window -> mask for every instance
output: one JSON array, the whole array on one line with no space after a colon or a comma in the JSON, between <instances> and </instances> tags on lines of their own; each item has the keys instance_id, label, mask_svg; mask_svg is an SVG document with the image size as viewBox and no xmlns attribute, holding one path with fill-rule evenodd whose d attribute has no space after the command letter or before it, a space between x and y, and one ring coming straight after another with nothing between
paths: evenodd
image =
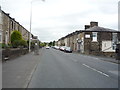
<instances>
[{"instance_id":1,"label":"window","mask_svg":"<svg viewBox=\"0 0 120 90\"><path fill-rule=\"evenodd\" d=\"M12 30L14 28L14 24L12 20L11 24L12 22Z\"/></svg>"},{"instance_id":2,"label":"window","mask_svg":"<svg viewBox=\"0 0 120 90\"><path fill-rule=\"evenodd\" d=\"M90 36L91 35L87 34L86 33L85 38L90 38Z\"/></svg>"},{"instance_id":3,"label":"window","mask_svg":"<svg viewBox=\"0 0 120 90\"><path fill-rule=\"evenodd\" d=\"M93 42L97 42L97 32L93 32L92 35L92 40Z\"/></svg>"}]
</instances>

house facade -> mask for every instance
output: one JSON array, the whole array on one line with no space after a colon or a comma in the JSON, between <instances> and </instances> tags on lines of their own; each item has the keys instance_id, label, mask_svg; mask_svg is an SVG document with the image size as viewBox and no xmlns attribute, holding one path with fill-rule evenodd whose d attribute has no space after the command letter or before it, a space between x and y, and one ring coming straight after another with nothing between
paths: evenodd
<instances>
[{"instance_id":1,"label":"house facade","mask_svg":"<svg viewBox=\"0 0 120 90\"><path fill-rule=\"evenodd\" d=\"M3 24L2 19L2 15L1 6L0 8L0 43L2 43L2 22Z\"/></svg>"},{"instance_id":2,"label":"house facade","mask_svg":"<svg viewBox=\"0 0 120 90\"><path fill-rule=\"evenodd\" d=\"M105 55L104 54L106 55L107 54L110 56L114 56L115 52L116 46L120 39L119 38L120 32L118 31L113 30L97 26L93 26L95 27L92 27L88 29L84 32L84 51L85 49L84 53L89 54L93 54L97 55L101 54Z\"/></svg>"},{"instance_id":3,"label":"house facade","mask_svg":"<svg viewBox=\"0 0 120 90\"><path fill-rule=\"evenodd\" d=\"M23 39L27 41L28 39L29 41L30 33L27 29L26 29L18 22L13 18L11 17L10 16L7 12L6 14L3 10L2 11L0 7L0 43L4 43L7 44L11 43L11 39L10 41L11 37L10 39L12 32L15 30L19 30L17 31L21 32ZM33 33L32 35L31 33L31 37L34 37Z\"/></svg>"},{"instance_id":4,"label":"house facade","mask_svg":"<svg viewBox=\"0 0 120 90\"><path fill-rule=\"evenodd\" d=\"M62 41L62 43L65 43L65 46L72 47L70 48L74 51L79 51L80 53L89 54L99 55L112 56L110 57L115 56L115 54L116 44L120 42L120 31L118 31L106 28L100 27L98 26L98 22L90 22L90 25L85 25L85 30L78 30L64 37L65 42Z\"/></svg>"}]
</instances>

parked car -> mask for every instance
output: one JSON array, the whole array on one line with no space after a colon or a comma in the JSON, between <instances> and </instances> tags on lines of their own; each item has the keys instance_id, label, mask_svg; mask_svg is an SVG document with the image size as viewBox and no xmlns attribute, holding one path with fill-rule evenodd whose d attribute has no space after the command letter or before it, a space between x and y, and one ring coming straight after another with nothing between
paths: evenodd
<instances>
[{"instance_id":1,"label":"parked car","mask_svg":"<svg viewBox=\"0 0 120 90\"><path fill-rule=\"evenodd\" d=\"M47 46L46 45L46 49L49 49L51 47Z\"/></svg>"},{"instance_id":2,"label":"parked car","mask_svg":"<svg viewBox=\"0 0 120 90\"><path fill-rule=\"evenodd\" d=\"M54 46L54 50L55 49L59 50L59 46Z\"/></svg>"},{"instance_id":3,"label":"parked car","mask_svg":"<svg viewBox=\"0 0 120 90\"><path fill-rule=\"evenodd\" d=\"M60 49L61 51L65 51L66 46L61 46Z\"/></svg>"},{"instance_id":4,"label":"parked car","mask_svg":"<svg viewBox=\"0 0 120 90\"><path fill-rule=\"evenodd\" d=\"M70 47L66 47L65 50L65 52L72 53L72 49Z\"/></svg>"}]
</instances>

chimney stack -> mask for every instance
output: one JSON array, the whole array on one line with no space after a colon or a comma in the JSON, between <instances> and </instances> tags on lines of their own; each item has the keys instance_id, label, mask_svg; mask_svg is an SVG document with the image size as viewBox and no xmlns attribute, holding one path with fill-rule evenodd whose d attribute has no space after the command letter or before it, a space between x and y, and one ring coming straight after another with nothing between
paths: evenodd
<instances>
[{"instance_id":1,"label":"chimney stack","mask_svg":"<svg viewBox=\"0 0 120 90\"><path fill-rule=\"evenodd\" d=\"M7 13L5 13L9 16L11 14Z\"/></svg>"},{"instance_id":2,"label":"chimney stack","mask_svg":"<svg viewBox=\"0 0 120 90\"><path fill-rule=\"evenodd\" d=\"M98 22L91 21L90 23L90 27L98 26Z\"/></svg>"},{"instance_id":3,"label":"chimney stack","mask_svg":"<svg viewBox=\"0 0 120 90\"><path fill-rule=\"evenodd\" d=\"M90 28L90 25L85 25L85 30Z\"/></svg>"}]
</instances>

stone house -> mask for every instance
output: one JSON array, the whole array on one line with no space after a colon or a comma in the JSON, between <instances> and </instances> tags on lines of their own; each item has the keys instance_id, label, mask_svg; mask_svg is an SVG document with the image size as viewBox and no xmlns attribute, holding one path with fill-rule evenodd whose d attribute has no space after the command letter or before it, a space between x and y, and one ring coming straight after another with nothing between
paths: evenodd
<instances>
[{"instance_id":1,"label":"stone house","mask_svg":"<svg viewBox=\"0 0 120 90\"><path fill-rule=\"evenodd\" d=\"M20 26L19 22L17 22L14 18L10 17L11 16L0 9L0 32L2 32L2 39L0 38L2 41L2 43L9 44L7 43L11 43L10 36L11 38L11 33L15 30L17 30L21 32L23 39L27 41L28 39L29 41L29 36L30 32L21 25ZM1 37L1 33L0 35Z\"/></svg>"},{"instance_id":2,"label":"stone house","mask_svg":"<svg viewBox=\"0 0 120 90\"><path fill-rule=\"evenodd\" d=\"M79 36L80 42L81 40L80 47L80 51L83 53L87 54L102 55L110 56L114 56L115 52L116 45L120 40L120 31L118 31L106 28L100 27L98 26L98 22L90 22L90 23L89 27L88 25L85 25L85 30L80 30Z\"/></svg>"},{"instance_id":3,"label":"stone house","mask_svg":"<svg viewBox=\"0 0 120 90\"><path fill-rule=\"evenodd\" d=\"M61 44L60 40L58 40L56 46L60 46Z\"/></svg>"},{"instance_id":4,"label":"stone house","mask_svg":"<svg viewBox=\"0 0 120 90\"><path fill-rule=\"evenodd\" d=\"M65 46L68 46L68 38L66 37L65 36L64 41Z\"/></svg>"},{"instance_id":5,"label":"stone house","mask_svg":"<svg viewBox=\"0 0 120 90\"><path fill-rule=\"evenodd\" d=\"M100 27L98 26L98 22L92 22L94 21L90 22L90 25L85 25L85 30L78 30L60 39L59 39L58 43L60 40L60 44L59 44L60 46L64 44L66 45L64 46L72 47L70 48L74 51L79 51L81 53L88 54L99 55L112 56L110 57L114 56L113 57L115 56L115 52L116 44L120 42L120 31L118 31L106 28Z\"/></svg>"},{"instance_id":6,"label":"stone house","mask_svg":"<svg viewBox=\"0 0 120 90\"><path fill-rule=\"evenodd\" d=\"M72 47L70 48L74 51L77 51L78 47L77 48L77 43L78 35L79 31L76 31L72 33L67 35L66 37L65 35L65 46L70 47Z\"/></svg>"},{"instance_id":7,"label":"stone house","mask_svg":"<svg viewBox=\"0 0 120 90\"><path fill-rule=\"evenodd\" d=\"M58 40L58 42L59 44L57 45L61 46L65 46L65 37L62 37L62 38Z\"/></svg>"},{"instance_id":8,"label":"stone house","mask_svg":"<svg viewBox=\"0 0 120 90\"><path fill-rule=\"evenodd\" d=\"M1 6L0 8L0 43L2 43L2 22L3 24L2 19L2 15Z\"/></svg>"},{"instance_id":9,"label":"stone house","mask_svg":"<svg viewBox=\"0 0 120 90\"><path fill-rule=\"evenodd\" d=\"M58 46L58 41L55 41L55 46Z\"/></svg>"}]
</instances>

